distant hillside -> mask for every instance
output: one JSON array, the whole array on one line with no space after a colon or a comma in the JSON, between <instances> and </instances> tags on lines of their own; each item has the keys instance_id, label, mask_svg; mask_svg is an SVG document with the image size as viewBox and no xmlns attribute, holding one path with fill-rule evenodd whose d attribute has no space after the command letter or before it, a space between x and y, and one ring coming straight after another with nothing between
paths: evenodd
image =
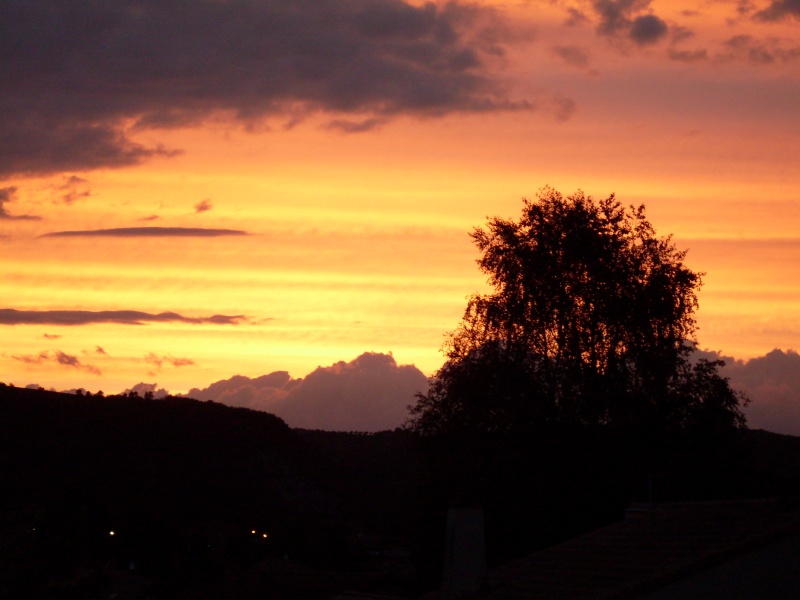
<instances>
[{"instance_id":1,"label":"distant hillside","mask_svg":"<svg viewBox=\"0 0 800 600\"><path fill-rule=\"evenodd\" d=\"M334 574L376 570L366 545L352 543L353 536L362 533L374 539L395 528L396 512L388 524L379 513L360 518L361 497L381 507L383 483L393 479L376 461L386 466L406 462L391 452L405 452L383 436L383 452L366 452L367 471L337 462L360 457L338 448L339 440L357 437L362 447L371 437L342 435L319 444L311 431L300 435L271 414L183 398L156 400L118 396L79 396L0 385L0 534L10 542L0 547L0 597L19 598L108 597L121 573L135 574L155 597L174 598L197 585L220 585L220 576L234 568L242 598L251 597L245 588L269 585L278 599L281 584L288 590L308 589L305 598L328 597L341 588L365 584ZM313 575L309 569L328 571L328 576ZM305 565L299 569L286 573L287 565Z\"/></svg>"}]
</instances>

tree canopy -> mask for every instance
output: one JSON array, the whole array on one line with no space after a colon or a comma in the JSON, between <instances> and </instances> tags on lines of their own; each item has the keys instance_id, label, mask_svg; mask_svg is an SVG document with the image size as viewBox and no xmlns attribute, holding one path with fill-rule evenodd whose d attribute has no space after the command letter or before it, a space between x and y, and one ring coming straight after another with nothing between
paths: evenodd
<instances>
[{"instance_id":1,"label":"tree canopy","mask_svg":"<svg viewBox=\"0 0 800 600\"><path fill-rule=\"evenodd\" d=\"M745 426L739 403L745 401L716 370L721 362L694 360L695 312L703 276L684 265L686 251L677 249L670 236L658 237L642 206L625 207L613 196L598 201L579 192L566 198L551 188L543 188L535 201L525 200L519 221L491 218L485 228L476 228L471 235L482 256L477 262L495 291L471 296L459 327L449 335L444 347L447 360L411 411L411 427L424 436L447 432L535 431L559 426L652 427L664 429L732 428Z\"/></svg>"}]
</instances>

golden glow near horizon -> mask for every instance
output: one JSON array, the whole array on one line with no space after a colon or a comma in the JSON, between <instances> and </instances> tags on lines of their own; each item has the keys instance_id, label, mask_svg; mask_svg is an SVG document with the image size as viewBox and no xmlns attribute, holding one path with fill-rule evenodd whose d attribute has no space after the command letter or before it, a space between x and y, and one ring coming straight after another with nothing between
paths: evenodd
<instances>
[{"instance_id":1,"label":"golden glow near horizon","mask_svg":"<svg viewBox=\"0 0 800 600\"><path fill-rule=\"evenodd\" d=\"M659 235L673 234L691 267L706 274L698 316L700 346L745 360L778 347L800 349L800 62L800 18L755 19L771 3L763 1L746 15L729 3L653 2L640 15L658 15L668 32L646 44L597 33L601 18L590 2L491 2L514 25L491 31L507 46L490 73L511 99L528 99L531 107L521 110L447 111L438 114L390 113L376 128L345 134L329 124L342 115L323 110L302 116L274 114L263 122L245 123L223 110L178 129L135 128L130 117L128 138L145 146L182 150L181 154L153 156L134 166L59 170L42 176L9 173L0 185L8 197L0 207L6 216L41 216L41 220L0 218L0 308L21 311L138 311L154 315L172 311L189 320L69 325L41 324L0 325L0 381L64 389L80 387L114 393L145 380L177 393L237 374L255 376L286 369L295 377L368 351L392 352L399 364L413 363L429 375L440 366L443 336L457 325L468 295L486 289L468 233L490 216L517 217L522 199L548 184L567 195L579 189L598 197L614 193L625 204L644 203ZM47 237L47 233L136 227L243 230L248 235L209 237ZM243 316L236 323L187 321L216 315ZM628 32L637 14L616 27Z\"/></svg>"}]
</instances>

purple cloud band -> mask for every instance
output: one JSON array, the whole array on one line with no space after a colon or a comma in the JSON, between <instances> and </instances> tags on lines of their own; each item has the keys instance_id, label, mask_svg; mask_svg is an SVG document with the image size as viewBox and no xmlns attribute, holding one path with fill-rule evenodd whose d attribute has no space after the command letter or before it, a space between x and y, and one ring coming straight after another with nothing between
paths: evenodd
<instances>
[{"instance_id":1,"label":"purple cloud band","mask_svg":"<svg viewBox=\"0 0 800 600\"><path fill-rule=\"evenodd\" d=\"M121 228L52 232L39 237L95 237L99 236L106 237L211 237L248 235L247 231L227 229L191 228L173 227L131 227L127 228Z\"/></svg>"},{"instance_id":2,"label":"purple cloud band","mask_svg":"<svg viewBox=\"0 0 800 600\"><path fill-rule=\"evenodd\" d=\"M174 312L164 312L155 314L132 310L104 311L59 310L47 311L25 311L6 308L0 310L0 325L53 325L72 326L105 323L112 323L130 325L142 325L149 322L177 322L195 324L212 324L235 325L248 320L244 315L215 315L208 317L187 317Z\"/></svg>"}]
</instances>

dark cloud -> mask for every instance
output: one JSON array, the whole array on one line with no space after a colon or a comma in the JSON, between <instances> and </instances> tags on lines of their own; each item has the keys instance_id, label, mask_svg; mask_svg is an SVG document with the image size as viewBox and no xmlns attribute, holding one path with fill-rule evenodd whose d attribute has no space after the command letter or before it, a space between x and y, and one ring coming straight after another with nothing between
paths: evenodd
<instances>
[{"instance_id":1,"label":"dark cloud","mask_svg":"<svg viewBox=\"0 0 800 600\"><path fill-rule=\"evenodd\" d=\"M490 111L524 109L530 105L510 100L496 80L493 57L504 55L508 44L526 37L491 7L456 2L418 5L401 0L261 0L193 0L123 0L112 2L77 2L73 0L4 0L0 22L0 110L4 116L0 123L0 175L48 173L130 165L174 150L146 146L132 139L137 129L191 126L217 113L229 114L247 126L273 116L297 120L318 112L364 120L402 114L439 115L460 111Z\"/></svg>"},{"instance_id":2,"label":"dark cloud","mask_svg":"<svg viewBox=\"0 0 800 600\"><path fill-rule=\"evenodd\" d=\"M82 363L77 356L70 355L58 350L53 352L43 351L36 355L28 355L12 356L13 359L30 365L55 364L84 371L98 376L102 374L98 368L90 364Z\"/></svg>"},{"instance_id":3,"label":"dark cloud","mask_svg":"<svg viewBox=\"0 0 800 600\"><path fill-rule=\"evenodd\" d=\"M144 361L155 366L158 370L162 369L164 365L175 367L188 366L196 364L194 360L187 358L182 358L165 355L159 356L152 352L144 357Z\"/></svg>"},{"instance_id":4,"label":"dark cloud","mask_svg":"<svg viewBox=\"0 0 800 600\"><path fill-rule=\"evenodd\" d=\"M44 339L53 340L59 339L63 336L60 335L54 334L48 334L47 333L43 334Z\"/></svg>"},{"instance_id":5,"label":"dark cloud","mask_svg":"<svg viewBox=\"0 0 800 600\"><path fill-rule=\"evenodd\" d=\"M195 204L194 208L196 213L200 213L208 211L213 208L213 202L209 199L205 199Z\"/></svg>"},{"instance_id":6,"label":"dark cloud","mask_svg":"<svg viewBox=\"0 0 800 600\"><path fill-rule=\"evenodd\" d=\"M41 220L41 217L29 215L13 215L9 213L5 207L5 204L13 202L16 198L17 187L10 187L0 188L0 220ZM2 127L2 120L0 120L0 127ZM2 151L0 151L0 155L2 155Z\"/></svg>"},{"instance_id":7,"label":"dark cloud","mask_svg":"<svg viewBox=\"0 0 800 600\"><path fill-rule=\"evenodd\" d=\"M773 0L767 8L756 13L753 16L754 20L772 22L790 18L800 19L800 0Z\"/></svg>"},{"instance_id":8,"label":"dark cloud","mask_svg":"<svg viewBox=\"0 0 800 600\"><path fill-rule=\"evenodd\" d=\"M50 232L39 237L93 237L97 236L110 237L213 237L247 235L247 232L241 230L198 228L166 227L132 227L126 228Z\"/></svg>"},{"instance_id":9,"label":"dark cloud","mask_svg":"<svg viewBox=\"0 0 800 600\"><path fill-rule=\"evenodd\" d=\"M166 312L155 314L131 310L111 311L86 311L72 310L38 311L23 311L7 308L0 310L0 325L60 325L64 326L85 325L103 323L111 323L133 325L140 325L150 322L178 322L196 324L228 324L235 325L248 319L242 315L229 316L223 315L215 315L208 317L187 317L174 312Z\"/></svg>"},{"instance_id":10,"label":"dark cloud","mask_svg":"<svg viewBox=\"0 0 800 600\"><path fill-rule=\"evenodd\" d=\"M154 214L155 215L149 215L149 216L138 219L138 221L145 222L147 222L157 220L160 218L159 216Z\"/></svg>"},{"instance_id":11,"label":"dark cloud","mask_svg":"<svg viewBox=\"0 0 800 600\"><path fill-rule=\"evenodd\" d=\"M667 35L668 29L667 23L655 15L650 14L638 17L634 19L631 25L629 33L630 38L638 45L646 45L656 43Z\"/></svg>"},{"instance_id":12,"label":"dark cloud","mask_svg":"<svg viewBox=\"0 0 800 600\"><path fill-rule=\"evenodd\" d=\"M598 33L610 36L614 36L630 27L631 20L628 15L631 11L635 10L640 3L635 0L594 0L592 5L600 20L597 26Z\"/></svg>"},{"instance_id":13,"label":"dark cloud","mask_svg":"<svg viewBox=\"0 0 800 600\"><path fill-rule=\"evenodd\" d=\"M565 61L569 65L580 68L586 68L589 64L589 54L587 48L576 46L556 46L552 49L554 53Z\"/></svg>"},{"instance_id":14,"label":"dark cloud","mask_svg":"<svg viewBox=\"0 0 800 600\"><path fill-rule=\"evenodd\" d=\"M656 15L651 13L639 14L649 9L650 0L593 0L592 5L599 18L597 32L602 35L618 39L628 39L641 46L656 43L667 35L669 29L667 23Z\"/></svg>"},{"instance_id":15,"label":"dark cloud","mask_svg":"<svg viewBox=\"0 0 800 600\"><path fill-rule=\"evenodd\" d=\"M302 379L294 379L284 370L253 379L239 376L215 383L205 389L191 389L186 396L204 400L209 399L231 405L270 412L282 418L292 427L346 431L380 431L401 426L408 417L407 406L414 403L415 393L427 390L427 378L414 365L397 365L392 355L377 353L366 353L349 362L340 362L328 367L320 367Z\"/></svg>"},{"instance_id":16,"label":"dark cloud","mask_svg":"<svg viewBox=\"0 0 800 600\"><path fill-rule=\"evenodd\" d=\"M728 377L732 386L746 394L752 400L745 410L749 428L764 429L778 433L800 436L800 355L792 350L784 351L776 349L763 356L746 361L738 361L715 352L700 353L712 359L722 358L727 363L721 370L722 375Z\"/></svg>"}]
</instances>

